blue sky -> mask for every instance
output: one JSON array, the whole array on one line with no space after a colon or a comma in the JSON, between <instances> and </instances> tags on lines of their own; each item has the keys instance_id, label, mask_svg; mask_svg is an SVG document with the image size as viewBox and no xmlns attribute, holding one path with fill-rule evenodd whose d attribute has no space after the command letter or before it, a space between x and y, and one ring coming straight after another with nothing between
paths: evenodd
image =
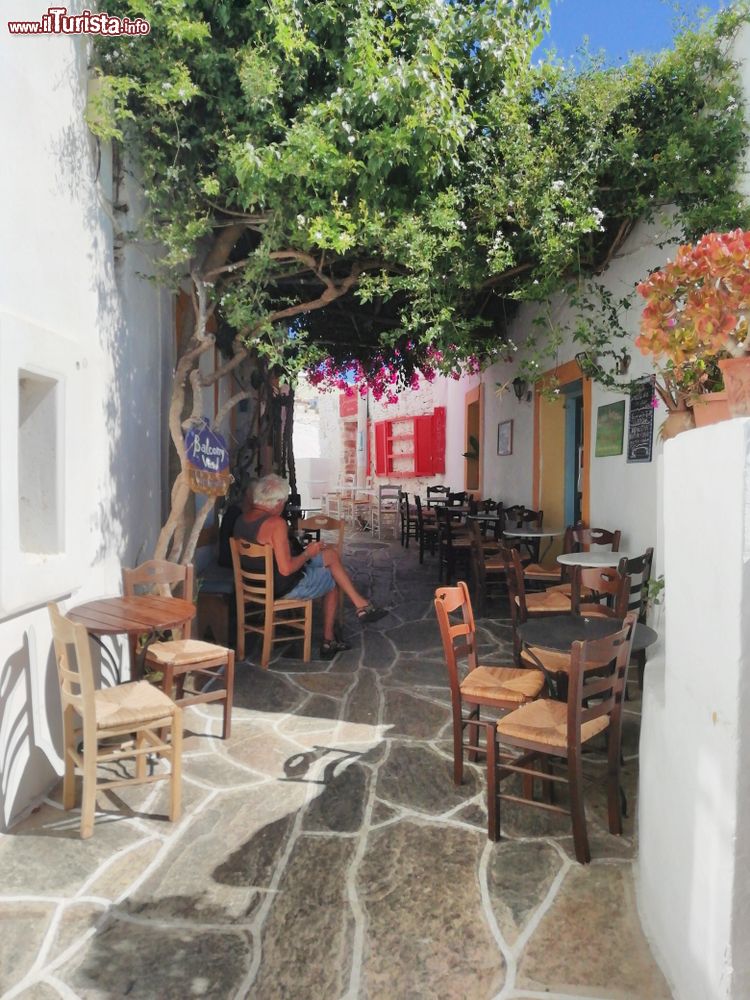
<instances>
[{"instance_id":1,"label":"blue sky","mask_svg":"<svg viewBox=\"0 0 750 1000\"><path fill-rule=\"evenodd\" d=\"M674 33L675 14L672 3L661 0L551 0L551 13L552 29L549 37L557 49L559 56L566 59L573 57L584 36L589 35L589 48L594 52L605 49L608 64L615 64L626 59L631 52L655 52L670 46ZM692 17L698 9L704 8L714 12L729 5L719 0L681 0L680 9ZM546 40L540 48L545 49L549 46Z\"/></svg>"}]
</instances>

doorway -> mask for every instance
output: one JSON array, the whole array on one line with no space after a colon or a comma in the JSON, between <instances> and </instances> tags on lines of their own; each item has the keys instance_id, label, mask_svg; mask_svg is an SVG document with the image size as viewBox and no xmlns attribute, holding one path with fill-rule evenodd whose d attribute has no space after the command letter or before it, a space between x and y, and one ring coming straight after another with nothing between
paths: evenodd
<instances>
[{"instance_id":1,"label":"doorway","mask_svg":"<svg viewBox=\"0 0 750 1000\"><path fill-rule=\"evenodd\" d=\"M578 362L571 362L545 374L542 379L555 377L560 391L550 399L537 392L535 399L534 428L534 507L544 510L544 527L563 528L579 520L589 521L589 496L591 381L583 377ZM553 561L562 548L562 536L550 548L547 562Z\"/></svg>"},{"instance_id":2,"label":"doorway","mask_svg":"<svg viewBox=\"0 0 750 1000\"><path fill-rule=\"evenodd\" d=\"M465 490L481 496L481 465L480 448L483 441L482 426L482 385L465 395Z\"/></svg>"}]
</instances>

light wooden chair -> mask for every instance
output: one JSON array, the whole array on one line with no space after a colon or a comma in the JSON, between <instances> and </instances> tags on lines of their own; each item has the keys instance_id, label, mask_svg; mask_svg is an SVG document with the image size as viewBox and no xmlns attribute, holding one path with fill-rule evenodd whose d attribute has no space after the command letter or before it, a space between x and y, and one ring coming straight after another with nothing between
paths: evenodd
<instances>
[{"instance_id":1,"label":"light wooden chair","mask_svg":"<svg viewBox=\"0 0 750 1000\"><path fill-rule=\"evenodd\" d=\"M261 658L261 667L266 668L269 662L273 643L298 639L303 639L303 662L309 662L311 658L312 618L312 599L274 599L274 564L272 546L253 543L233 538L231 544L237 606L237 636L236 651L238 659L245 659L245 638L248 633L259 633L263 639ZM278 625L291 630L292 635L275 635ZM244 568L242 560L254 561L255 568Z\"/></svg>"},{"instance_id":2,"label":"light wooden chair","mask_svg":"<svg viewBox=\"0 0 750 1000\"><path fill-rule=\"evenodd\" d=\"M440 587L436 590L434 602L449 676L453 721L454 783L461 784L463 777L463 753L468 749L470 761L486 751L479 743L479 730L485 726L480 720L480 707L510 711L538 697L544 685L544 674L538 670L518 668L514 666L478 665L475 621L467 586L462 580L454 587ZM459 661L464 661L468 669L463 678L459 672ZM460 620L451 622L450 614L460 615ZM464 729L468 729L468 741L464 742ZM464 716L464 707L469 709L468 715Z\"/></svg>"},{"instance_id":3,"label":"light wooden chair","mask_svg":"<svg viewBox=\"0 0 750 1000\"><path fill-rule=\"evenodd\" d=\"M93 834L97 790L166 780L171 782L169 819L176 822L181 813L182 712L180 708L161 691L144 680L96 690L88 634L84 625L74 623L61 614L56 604L50 603L48 607L51 622L61 695L64 741L63 809L68 810L75 805L75 771L78 767L83 773L81 817L81 837L85 839ZM97 782L97 766L121 762L128 759L135 759L135 776ZM170 773L146 775L146 756L153 754L167 758L171 763ZM124 738L121 745L100 746L100 742L109 738ZM160 731L168 731L171 743L159 736Z\"/></svg>"},{"instance_id":4,"label":"light wooden chair","mask_svg":"<svg viewBox=\"0 0 750 1000\"><path fill-rule=\"evenodd\" d=\"M381 538L383 526L388 526L392 527L394 539L400 522L399 502L400 486L395 484L380 484L377 496L372 498L372 504L370 510L370 524L373 538L377 530L377 538Z\"/></svg>"},{"instance_id":5,"label":"light wooden chair","mask_svg":"<svg viewBox=\"0 0 750 1000\"><path fill-rule=\"evenodd\" d=\"M234 677L235 655L233 650L205 641L190 638L190 622L185 622L178 631L182 634L170 640L148 643L143 664L149 672L163 675L159 683L163 691L181 707L212 702L222 702L224 707L222 736L226 740L230 735ZM151 560L131 569L122 569L123 590L126 597L145 592L172 592L173 588L179 589L184 599L192 601L193 587L193 567L160 560ZM184 691L184 685L188 675L197 675L203 681L203 690Z\"/></svg>"}]
</instances>

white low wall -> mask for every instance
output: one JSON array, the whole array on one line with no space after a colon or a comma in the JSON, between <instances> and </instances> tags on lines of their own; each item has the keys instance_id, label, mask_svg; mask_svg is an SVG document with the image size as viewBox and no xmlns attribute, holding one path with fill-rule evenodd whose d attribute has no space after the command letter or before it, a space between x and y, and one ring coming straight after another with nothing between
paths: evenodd
<instances>
[{"instance_id":1,"label":"white low wall","mask_svg":"<svg viewBox=\"0 0 750 1000\"><path fill-rule=\"evenodd\" d=\"M663 485L663 549L665 580L664 651L650 658L646 670L640 756L640 854L638 864L639 901L644 926L679 1000L745 999L750 996L750 785L747 778L750 761L750 420L735 420L683 434L665 445Z\"/></svg>"}]
</instances>

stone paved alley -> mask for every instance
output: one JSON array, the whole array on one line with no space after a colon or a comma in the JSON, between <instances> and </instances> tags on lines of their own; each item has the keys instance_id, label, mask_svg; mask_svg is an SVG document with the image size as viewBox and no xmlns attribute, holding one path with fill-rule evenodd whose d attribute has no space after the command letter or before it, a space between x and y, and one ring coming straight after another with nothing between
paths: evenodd
<instances>
[{"instance_id":1,"label":"stone paved alley","mask_svg":"<svg viewBox=\"0 0 750 1000\"><path fill-rule=\"evenodd\" d=\"M636 916L632 868L640 702L628 701L624 736L629 814L622 839L607 835L602 755L587 760L587 804L593 863L583 868L574 861L569 827L563 817L504 807L504 840L495 846L487 840L483 769L469 764L462 788L452 785L449 693L431 597L436 584L435 564L428 555L420 567L415 550L350 534L346 559L360 587L394 612L363 632L349 614L345 632L355 648L332 661L304 663L284 656L299 646L280 647L268 673L246 662L238 666L232 739L219 740L219 711L187 710L183 817L174 827L164 819L167 784L139 787L101 801L93 838L78 839L79 814L60 811L59 792L0 842L0 994L27 999L126 997L138 1000L182 1000L189 997L303 1000L435 998L619 998L657 1000L671 995L652 957ZM504 607L479 622L483 654L510 663L510 624Z\"/></svg>"}]
</instances>

